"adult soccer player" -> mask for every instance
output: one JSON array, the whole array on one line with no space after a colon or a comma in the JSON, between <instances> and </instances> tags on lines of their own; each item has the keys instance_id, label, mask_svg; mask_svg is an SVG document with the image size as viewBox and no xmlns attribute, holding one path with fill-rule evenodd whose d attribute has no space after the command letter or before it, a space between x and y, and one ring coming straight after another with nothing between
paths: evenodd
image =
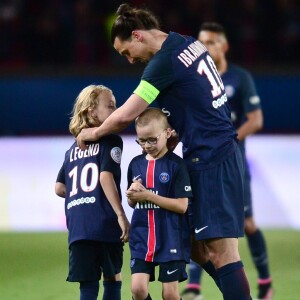
<instances>
[{"instance_id":1,"label":"adult soccer player","mask_svg":"<svg viewBox=\"0 0 300 300\"><path fill-rule=\"evenodd\" d=\"M257 94L253 79L249 72L242 68L228 63L226 56L229 46L226 34L223 26L217 23L203 23L200 29L198 36L199 41L205 45L214 61L218 71L220 73L231 109L231 118L233 123L237 130L239 142L239 147L243 155L246 156L245 143L246 137L260 130L263 125L263 115L260 103L260 99ZM273 294L268 258L265 240L263 234L256 224L253 215L249 168L246 161L245 176L244 174L245 195L244 199L245 226L244 228L251 254L258 273L258 299L271 299ZM189 277L189 281L185 289L182 294L183 300L202 300L200 283L202 270L198 264L192 261L190 264Z\"/></svg>"},{"instance_id":2,"label":"adult soccer player","mask_svg":"<svg viewBox=\"0 0 300 300\"><path fill-rule=\"evenodd\" d=\"M244 160L237 145L237 135L230 119L230 111L223 83L212 59L204 45L192 37L172 32L166 33L160 30L158 22L154 15L148 10L132 8L127 4L122 4L117 11L117 17L112 26L111 39L115 49L131 63L139 61L146 63L140 84L126 102L119 108L98 128L82 130L77 139L78 145L85 150L85 141L96 140L100 137L124 129L154 101L169 115L169 122L178 134L183 146L183 156L188 168L194 197L192 203L194 230L194 237L192 243L192 258L201 264L214 279L226 300L251 300L249 285L238 250L238 238L244 235L243 188Z\"/></svg>"}]
</instances>

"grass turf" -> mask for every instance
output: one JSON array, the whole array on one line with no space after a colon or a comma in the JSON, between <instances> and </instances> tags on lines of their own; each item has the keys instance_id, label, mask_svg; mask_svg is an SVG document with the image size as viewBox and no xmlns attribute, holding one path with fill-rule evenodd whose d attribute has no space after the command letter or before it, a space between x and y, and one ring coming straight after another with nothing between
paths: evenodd
<instances>
[{"instance_id":1,"label":"grass turf","mask_svg":"<svg viewBox=\"0 0 300 300\"><path fill-rule=\"evenodd\" d=\"M68 267L67 233L62 231L57 233L0 233L0 299L9 300L70 300L79 299L79 284L71 283L64 281L67 275ZM300 244L299 231L289 230L263 230L267 241L271 272L275 293L274 300L300 300ZM254 298L257 294L256 271L252 263L245 239L240 239L240 251L251 288L251 293ZM130 283L129 254L128 245L126 245L124 255L122 299L131 299L130 290ZM206 300L221 300L222 297L212 281L205 273L202 282L204 296ZM159 282L150 283L150 292L153 299L161 299L161 286ZM103 289L101 284L99 298L101 300ZM179 288L183 289L185 283L181 283Z\"/></svg>"}]
</instances>

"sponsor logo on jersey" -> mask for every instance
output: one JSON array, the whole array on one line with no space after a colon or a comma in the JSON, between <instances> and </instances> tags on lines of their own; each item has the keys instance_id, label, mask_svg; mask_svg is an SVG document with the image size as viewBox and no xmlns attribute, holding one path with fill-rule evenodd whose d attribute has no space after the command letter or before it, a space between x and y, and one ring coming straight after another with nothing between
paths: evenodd
<instances>
[{"instance_id":1,"label":"sponsor logo on jersey","mask_svg":"<svg viewBox=\"0 0 300 300\"><path fill-rule=\"evenodd\" d=\"M152 203L152 202L145 201L143 202L137 202L135 208L136 209L158 209L161 208L157 205Z\"/></svg>"},{"instance_id":2,"label":"sponsor logo on jersey","mask_svg":"<svg viewBox=\"0 0 300 300\"><path fill-rule=\"evenodd\" d=\"M227 95L225 94L224 93L221 97L216 100L213 101L212 104L215 109L216 109L222 106L222 104L223 106L226 101L227 103Z\"/></svg>"},{"instance_id":3,"label":"sponsor logo on jersey","mask_svg":"<svg viewBox=\"0 0 300 300\"><path fill-rule=\"evenodd\" d=\"M68 210L74 206L85 204L87 204L91 203L91 204L95 203L96 200L95 197L81 197L81 198L73 200L72 201L68 203L67 208Z\"/></svg>"},{"instance_id":4,"label":"sponsor logo on jersey","mask_svg":"<svg viewBox=\"0 0 300 300\"><path fill-rule=\"evenodd\" d=\"M168 173L164 172L160 174L159 177L160 182L165 183L167 183L170 179L170 177Z\"/></svg>"},{"instance_id":5,"label":"sponsor logo on jersey","mask_svg":"<svg viewBox=\"0 0 300 300\"><path fill-rule=\"evenodd\" d=\"M119 147L114 147L113 149L112 147L110 154L112 158L116 163L120 164L121 162L122 151L121 150Z\"/></svg>"}]
</instances>

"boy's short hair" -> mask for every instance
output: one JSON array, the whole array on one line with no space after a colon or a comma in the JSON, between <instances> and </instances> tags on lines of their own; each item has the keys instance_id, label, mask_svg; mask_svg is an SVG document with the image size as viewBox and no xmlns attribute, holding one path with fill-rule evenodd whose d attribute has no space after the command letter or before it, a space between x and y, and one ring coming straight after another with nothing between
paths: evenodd
<instances>
[{"instance_id":1,"label":"boy's short hair","mask_svg":"<svg viewBox=\"0 0 300 300\"><path fill-rule=\"evenodd\" d=\"M135 121L135 127L140 127L148 125L151 121L155 120L160 121L165 130L166 129L170 127L170 126L168 122L166 114L161 111L160 109L150 107L152 108L148 108L137 117Z\"/></svg>"}]
</instances>

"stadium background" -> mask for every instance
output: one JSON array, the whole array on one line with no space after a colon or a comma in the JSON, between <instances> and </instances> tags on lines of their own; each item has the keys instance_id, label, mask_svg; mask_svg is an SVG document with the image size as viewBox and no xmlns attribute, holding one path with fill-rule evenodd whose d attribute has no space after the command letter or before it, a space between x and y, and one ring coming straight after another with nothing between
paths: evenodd
<instances>
[{"instance_id":1,"label":"stadium background","mask_svg":"<svg viewBox=\"0 0 300 300\"><path fill-rule=\"evenodd\" d=\"M0 182L1 197L0 238L5 243L7 234L18 232L39 232L58 231L64 234L65 224L62 200L54 195L54 183L65 152L73 140L68 131L69 117L75 98L81 89L91 83L104 84L113 89L119 106L126 100L139 81L143 66L128 66L128 62L114 51L109 42L109 29L115 9L124 1L108 0L66 0L62 1L14 0L2 0L0 4ZM227 30L231 46L229 57L232 62L242 65L251 71L261 97L265 120L264 129L248 140L248 154L253 175L254 208L257 222L267 233L267 238L274 234L276 242L270 241L270 248L284 245L294 254L289 257L291 264L299 265L300 257L294 253L295 236L299 238L300 195L297 189L300 166L300 98L299 94L300 76L300 2L296 0L233 0L229 1L215 0L186 0L144 1L136 0L128 2L134 5L148 7L157 14L165 31L175 31L196 36L202 21L219 21ZM133 142L133 125L121 133L125 141L122 168L122 191L125 187L126 167L131 157L141 150ZM9 277L4 282L1 278L0 293L10 288L16 292L2 299L26 299L22 293L18 293ZM278 272L278 280L281 272L288 282L295 282L295 273L284 273L283 265L277 266L277 261L270 266ZM25 247L10 243L8 238L7 253L13 248L16 256L24 253ZM11 265L15 257L7 260L4 254L1 264L5 261ZM49 248L60 238L50 238ZM28 299L42 299L32 294ZM282 297L277 299L300 299L295 296L289 298ZM278 260L282 259L284 253L278 253ZM37 245L40 255L46 255ZM61 263L66 263L66 252L62 252L65 258ZM276 249L271 248L271 259ZM19 269L22 262L17 260ZM29 279L29 269L25 276ZM31 274L41 274L35 270ZM31 280L34 284L38 277ZM129 216L132 212L126 208ZM22 244L23 239L18 236ZM60 299L56 297L46 299ZM66 251L65 244L62 249Z\"/></svg>"}]
</instances>

